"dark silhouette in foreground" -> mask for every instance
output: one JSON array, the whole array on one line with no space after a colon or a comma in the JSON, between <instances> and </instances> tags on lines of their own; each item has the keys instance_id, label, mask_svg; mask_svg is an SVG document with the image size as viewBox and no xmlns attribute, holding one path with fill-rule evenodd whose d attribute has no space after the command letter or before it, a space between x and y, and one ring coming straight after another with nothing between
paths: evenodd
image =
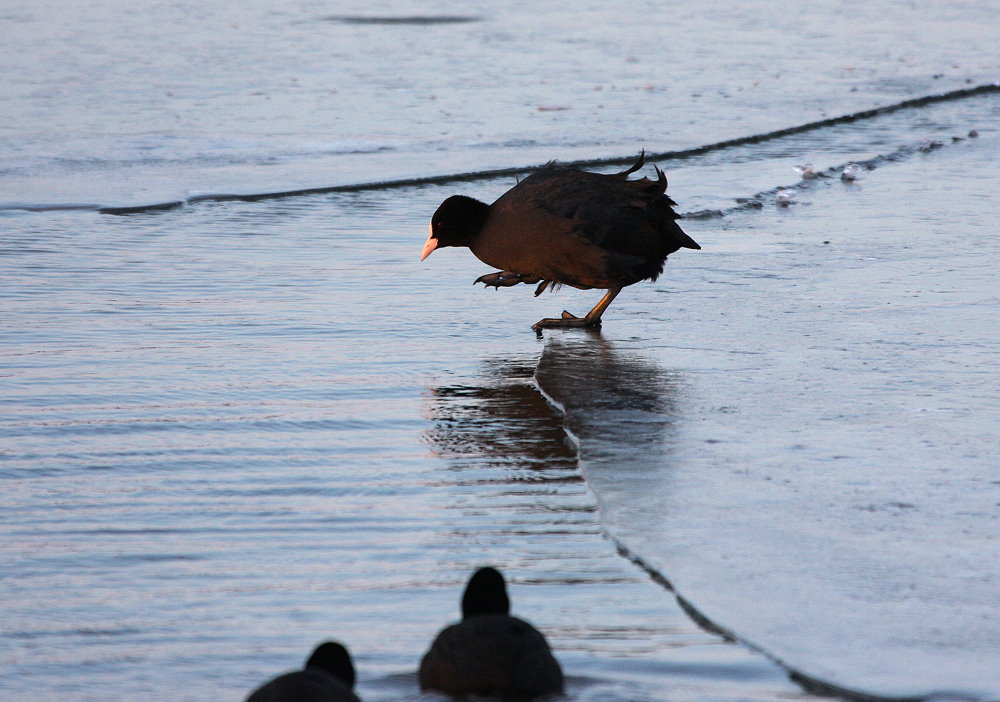
<instances>
[{"instance_id":1,"label":"dark silhouette in foreground","mask_svg":"<svg viewBox=\"0 0 1000 702\"><path fill-rule=\"evenodd\" d=\"M503 576L495 568L480 568L469 580L462 599L462 621L447 627L440 632L421 661L419 677L421 690L434 690L457 696L471 694L497 696L507 699L527 699L563 692L563 674L543 635L528 623L509 614L510 604Z\"/></svg>"},{"instance_id":2,"label":"dark silhouette in foreground","mask_svg":"<svg viewBox=\"0 0 1000 702\"><path fill-rule=\"evenodd\" d=\"M245 702L360 702L359 698L352 692L355 681L355 672L350 655L345 647L338 643L330 641L319 645L313 652L302 670L286 673L264 684L249 696Z\"/></svg>"}]
</instances>

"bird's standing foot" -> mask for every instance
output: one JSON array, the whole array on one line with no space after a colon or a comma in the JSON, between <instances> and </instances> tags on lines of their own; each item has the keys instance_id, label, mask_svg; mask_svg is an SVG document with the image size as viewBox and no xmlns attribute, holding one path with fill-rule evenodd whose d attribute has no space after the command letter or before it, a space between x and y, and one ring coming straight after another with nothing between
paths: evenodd
<instances>
[{"instance_id":1,"label":"bird's standing foot","mask_svg":"<svg viewBox=\"0 0 1000 702\"><path fill-rule=\"evenodd\" d=\"M560 318L547 318L540 320L532 326L533 330L538 331L544 328L587 327L593 327L600 326L601 322L600 315L580 317L573 315L567 311L563 311Z\"/></svg>"},{"instance_id":2,"label":"bird's standing foot","mask_svg":"<svg viewBox=\"0 0 1000 702\"><path fill-rule=\"evenodd\" d=\"M562 312L561 318L545 318L536 323L531 328L537 332L544 328L563 328L567 327L584 328L592 328L599 327L601 323L601 317L614 298L619 294L621 287L616 286L608 289L608 291L598 304L584 317L577 317L566 311Z\"/></svg>"},{"instance_id":3,"label":"bird's standing foot","mask_svg":"<svg viewBox=\"0 0 1000 702\"><path fill-rule=\"evenodd\" d=\"M515 286L520 283L533 283L538 282L539 278L511 271L499 271L494 273L482 275L474 281L474 284L481 283L488 287L492 286L494 288Z\"/></svg>"}]
</instances>

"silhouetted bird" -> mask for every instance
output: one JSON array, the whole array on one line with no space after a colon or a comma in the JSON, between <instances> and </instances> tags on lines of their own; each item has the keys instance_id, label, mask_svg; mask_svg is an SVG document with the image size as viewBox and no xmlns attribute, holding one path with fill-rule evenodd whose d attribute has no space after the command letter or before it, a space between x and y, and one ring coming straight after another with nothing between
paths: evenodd
<instances>
[{"instance_id":1,"label":"silhouetted bird","mask_svg":"<svg viewBox=\"0 0 1000 702\"><path fill-rule=\"evenodd\" d=\"M510 605L503 576L496 569L487 567L478 570L469 580L462 599L462 621L447 627L440 632L421 661L419 677L421 690L435 690L454 695L472 694L498 696L508 699L525 699L562 692L563 674L543 635L528 623L509 614Z\"/></svg>"},{"instance_id":2,"label":"silhouetted bird","mask_svg":"<svg viewBox=\"0 0 1000 702\"><path fill-rule=\"evenodd\" d=\"M291 672L280 676L264 684L249 696L245 702L361 702L352 691L355 681L355 673L350 655L345 647L338 643L330 641L321 644L315 649L307 661L303 670Z\"/></svg>"},{"instance_id":3,"label":"silhouetted bird","mask_svg":"<svg viewBox=\"0 0 1000 702\"><path fill-rule=\"evenodd\" d=\"M627 176L641 168L646 160L642 153L633 166L615 175L596 174L552 163L525 178L490 205L462 195L449 197L438 208L431 219L429 237L422 250L421 261L436 249L448 246L468 247L484 264L503 269L475 280L497 288L523 283L539 283L535 295L562 283L580 289L605 288L608 292L585 317L579 318L564 311L561 318L542 318L533 328L600 325L602 313L624 287L643 280L654 280L661 274L666 257L680 248L700 249L699 245L679 228L673 202L665 193L668 182L664 173L656 167L657 179L628 180Z\"/></svg>"}]
</instances>

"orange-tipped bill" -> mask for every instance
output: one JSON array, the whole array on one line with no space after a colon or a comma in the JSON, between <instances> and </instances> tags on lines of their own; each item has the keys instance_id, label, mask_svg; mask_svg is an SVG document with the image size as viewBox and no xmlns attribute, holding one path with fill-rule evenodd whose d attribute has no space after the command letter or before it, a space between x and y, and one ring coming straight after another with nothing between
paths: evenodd
<instances>
[{"instance_id":1,"label":"orange-tipped bill","mask_svg":"<svg viewBox=\"0 0 1000 702\"><path fill-rule=\"evenodd\" d=\"M438 239L433 235L433 230L429 225L430 235L422 250L420 260L422 261L428 257L438 246Z\"/></svg>"}]
</instances>

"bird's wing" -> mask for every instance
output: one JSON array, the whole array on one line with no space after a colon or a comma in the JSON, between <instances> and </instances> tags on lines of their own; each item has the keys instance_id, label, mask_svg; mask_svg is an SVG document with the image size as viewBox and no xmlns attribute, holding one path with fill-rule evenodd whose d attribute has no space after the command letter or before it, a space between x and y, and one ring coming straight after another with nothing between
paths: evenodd
<instances>
[{"instance_id":1,"label":"bird's wing","mask_svg":"<svg viewBox=\"0 0 1000 702\"><path fill-rule=\"evenodd\" d=\"M573 222L573 231L604 249L635 256L665 256L681 247L700 248L674 222L680 217L673 209L675 204L665 193L667 183L666 176L657 168L657 181L648 179L626 180L632 169L613 175L595 174L552 164L526 178L508 194L525 205L538 207L557 216Z\"/></svg>"}]
</instances>

